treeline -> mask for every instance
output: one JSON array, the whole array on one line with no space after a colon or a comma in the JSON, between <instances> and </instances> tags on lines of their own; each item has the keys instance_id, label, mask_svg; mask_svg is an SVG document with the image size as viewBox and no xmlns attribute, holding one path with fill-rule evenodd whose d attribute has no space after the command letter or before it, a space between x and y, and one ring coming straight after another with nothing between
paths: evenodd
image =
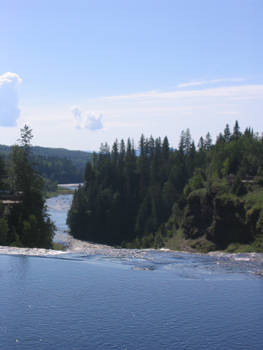
<instances>
[{"instance_id":1,"label":"treeline","mask_svg":"<svg viewBox=\"0 0 263 350\"><path fill-rule=\"evenodd\" d=\"M0 157L0 245L9 245L31 247L36 247L51 248L54 231L54 226L47 214L43 192L44 183L42 178L34 170L31 163L31 147L30 142L33 136L30 128L26 125L21 131L20 145L13 146L11 150L8 162Z\"/></svg>"},{"instance_id":2,"label":"treeline","mask_svg":"<svg viewBox=\"0 0 263 350\"><path fill-rule=\"evenodd\" d=\"M232 132L228 126L218 136L214 145L209 133L199 140L197 148L188 129L182 132L178 149L170 149L167 137L154 139L141 136L138 155L131 140L114 143L111 150L107 144L102 145L100 152L94 155L92 162L86 165L84 185L75 194L68 216L68 224L74 237L86 240L130 247L160 247L174 240L179 248L183 249L186 244L199 249L225 249L232 244L254 244L254 249L261 250L263 246L261 242L263 233L263 197L257 194L262 193L263 173L263 139L248 128L242 134L237 121Z\"/></svg>"}]
</instances>

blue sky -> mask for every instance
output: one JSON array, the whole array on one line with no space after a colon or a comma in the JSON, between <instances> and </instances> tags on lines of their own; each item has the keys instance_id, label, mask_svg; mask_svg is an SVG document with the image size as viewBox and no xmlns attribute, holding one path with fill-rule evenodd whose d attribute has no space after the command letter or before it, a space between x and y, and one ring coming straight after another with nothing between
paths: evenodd
<instances>
[{"instance_id":1,"label":"blue sky","mask_svg":"<svg viewBox=\"0 0 263 350\"><path fill-rule=\"evenodd\" d=\"M181 130L189 127L195 140L210 130L214 137L228 123L232 125L237 118L243 128L249 125L259 132L263 129L262 109L263 105L263 4L262 0L233 0L223 1L209 0L159 1L151 0L115 1L63 0L15 1L1 2L0 21L0 123L1 143L13 144L18 137L20 127L27 123L33 128L34 144L46 146L90 150L97 150L101 142L130 137L137 140L142 132L147 136L151 134L155 137L168 135L173 147L177 145Z\"/></svg>"}]
</instances>

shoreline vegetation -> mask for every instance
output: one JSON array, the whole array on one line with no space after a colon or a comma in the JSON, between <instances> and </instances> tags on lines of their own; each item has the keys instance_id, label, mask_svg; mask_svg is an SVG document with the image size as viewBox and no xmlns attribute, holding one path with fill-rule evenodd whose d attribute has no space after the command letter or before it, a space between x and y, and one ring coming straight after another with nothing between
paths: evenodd
<instances>
[{"instance_id":1,"label":"shoreline vegetation","mask_svg":"<svg viewBox=\"0 0 263 350\"><path fill-rule=\"evenodd\" d=\"M177 149L170 148L167 137L154 139L141 136L139 143L139 151L135 150L133 141L129 139L125 142L116 140L110 149L109 144L102 144L100 152L93 155L93 159L85 166L84 185L75 192L67 220L71 235L77 239L127 248L170 248L178 250L207 252L214 251L239 252L263 252L263 137L248 127L242 134L237 120L231 132L229 125L218 135L214 145L209 133L200 139L197 146L192 139L189 129L181 133L180 142Z\"/></svg>"},{"instance_id":2,"label":"shoreline vegetation","mask_svg":"<svg viewBox=\"0 0 263 350\"><path fill-rule=\"evenodd\" d=\"M67 248L65 244L57 242L52 242L52 247L51 249L59 251L66 251L66 247Z\"/></svg>"},{"instance_id":3,"label":"shoreline vegetation","mask_svg":"<svg viewBox=\"0 0 263 350\"><path fill-rule=\"evenodd\" d=\"M45 180L45 186L47 190L54 190L57 184L79 183L82 182L84 170L87 162L91 159L91 152L75 151L65 149L51 148L36 146L30 146L30 160L31 164L35 171L40 174ZM12 152L12 146L0 145L0 154L7 162Z\"/></svg>"},{"instance_id":4,"label":"shoreline vegetation","mask_svg":"<svg viewBox=\"0 0 263 350\"><path fill-rule=\"evenodd\" d=\"M179 251L200 252L222 251L231 253L256 252L263 252L263 137L248 127L242 134L237 121L231 133L229 125L218 136L214 145L209 133L200 139L196 147L189 130L181 132L180 142L177 149L172 149L167 138L146 138L142 135L139 142L139 150L135 149L133 141L129 139L125 142L116 140L111 149L106 143L101 145L100 152L93 154L92 160L86 163L83 185L74 190L65 186L51 186L54 191L47 191L43 179L36 171L32 163L31 148L32 130L26 125L21 131L20 145L14 145L8 159L0 157L0 245L23 247L35 247L60 250L65 248L63 244L53 242L55 228L46 211L45 199L63 194L73 194L73 201L67 219L71 234L75 239L123 248L161 248Z\"/></svg>"},{"instance_id":5,"label":"shoreline vegetation","mask_svg":"<svg viewBox=\"0 0 263 350\"><path fill-rule=\"evenodd\" d=\"M61 187L56 187L58 188L54 191L51 191L46 193L46 197L47 199L50 198L55 197L60 195L73 194L75 190L69 188Z\"/></svg>"},{"instance_id":6,"label":"shoreline vegetation","mask_svg":"<svg viewBox=\"0 0 263 350\"><path fill-rule=\"evenodd\" d=\"M44 194L44 180L33 168L31 162L31 141L33 137L31 129L26 124L20 133L19 145L13 146L8 161L5 161L0 157L0 245L4 245L20 247L25 247L34 248L32 247L51 249L55 230L55 226L49 217L45 203Z\"/></svg>"}]
</instances>

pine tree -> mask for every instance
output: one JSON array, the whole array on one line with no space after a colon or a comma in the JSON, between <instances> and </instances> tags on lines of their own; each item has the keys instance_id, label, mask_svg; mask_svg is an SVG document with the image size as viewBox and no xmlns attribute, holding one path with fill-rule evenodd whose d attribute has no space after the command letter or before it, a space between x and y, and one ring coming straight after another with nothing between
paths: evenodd
<instances>
[{"instance_id":1,"label":"pine tree","mask_svg":"<svg viewBox=\"0 0 263 350\"><path fill-rule=\"evenodd\" d=\"M231 139L231 134L230 129L228 124L226 124L226 126L224 130L224 140L225 142L229 142Z\"/></svg>"},{"instance_id":2,"label":"pine tree","mask_svg":"<svg viewBox=\"0 0 263 350\"><path fill-rule=\"evenodd\" d=\"M22 202L20 205L13 209L9 220L10 224L16 226L16 232L22 244L29 247L40 247L51 248L54 231L54 226L48 217L43 196L43 180L33 169L30 162L31 145L31 141L33 137L31 129L26 124L22 130L21 128L21 136L19 140L20 144L13 147L11 155L12 165L10 172L10 186L13 191L20 193Z\"/></svg>"},{"instance_id":3,"label":"pine tree","mask_svg":"<svg viewBox=\"0 0 263 350\"><path fill-rule=\"evenodd\" d=\"M165 136L162 144L162 152L164 160L166 160L167 161L169 157L169 150L170 152L169 146L169 142L167 136Z\"/></svg>"},{"instance_id":4,"label":"pine tree","mask_svg":"<svg viewBox=\"0 0 263 350\"><path fill-rule=\"evenodd\" d=\"M5 177L6 175L5 164L3 159L0 155L0 190L3 190L5 187Z\"/></svg>"},{"instance_id":5,"label":"pine tree","mask_svg":"<svg viewBox=\"0 0 263 350\"><path fill-rule=\"evenodd\" d=\"M210 133L208 132L206 136L204 144L204 148L207 150L210 150L212 146L212 139Z\"/></svg>"},{"instance_id":6,"label":"pine tree","mask_svg":"<svg viewBox=\"0 0 263 350\"><path fill-rule=\"evenodd\" d=\"M201 151L205 150L204 149L204 140L202 136L201 136L198 143L198 149Z\"/></svg>"},{"instance_id":7,"label":"pine tree","mask_svg":"<svg viewBox=\"0 0 263 350\"><path fill-rule=\"evenodd\" d=\"M236 120L233 130L232 139L235 140L239 139L242 134L241 135L239 124L237 120Z\"/></svg>"}]
</instances>

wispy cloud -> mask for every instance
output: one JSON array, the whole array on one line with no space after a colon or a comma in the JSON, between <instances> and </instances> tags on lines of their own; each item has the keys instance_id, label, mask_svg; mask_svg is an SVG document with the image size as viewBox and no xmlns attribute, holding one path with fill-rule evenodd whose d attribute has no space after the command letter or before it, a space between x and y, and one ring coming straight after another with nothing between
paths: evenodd
<instances>
[{"instance_id":1,"label":"wispy cloud","mask_svg":"<svg viewBox=\"0 0 263 350\"><path fill-rule=\"evenodd\" d=\"M94 111L101 111L107 118L105 125L107 128L107 136L111 133L117 136L121 135L134 136L136 140L141 132L160 136L169 135L173 140L180 131L188 127L193 130L192 135L197 138L206 134L208 130L215 133L222 131L226 123L233 124L237 118L243 127L252 126L261 130L263 126L261 119L261 111L263 107L263 84L255 84L251 85L239 84L222 84L224 85L201 88L186 89L169 91L147 91L124 95L106 96L98 98L88 99L88 106ZM128 127L128 123L133 124Z\"/></svg>"},{"instance_id":2,"label":"wispy cloud","mask_svg":"<svg viewBox=\"0 0 263 350\"><path fill-rule=\"evenodd\" d=\"M1 75L0 76L0 86L6 84L12 84L21 83L22 81L22 80L18 74L11 72L7 72Z\"/></svg>"},{"instance_id":3,"label":"wispy cloud","mask_svg":"<svg viewBox=\"0 0 263 350\"><path fill-rule=\"evenodd\" d=\"M77 129L78 128L83 124L82 123L82 113L79 107L75 106L73 108L72 106L72 110L71 108L73 114Z\"/></svg>"},{"instance_id":4,"label":"wispy cloud","mask_svg":"<svg viewBox=\"0 0 263 350\"><path fill-rule=\"evenodd\" d=\"M223 83L228 83L241 82L246 80L243 78L219 78L221 79L204 80L187 82L185 83L181 83L177 85L177 88L183 88L194 87L198 86L214 84Z\"/></svg>"},{"instance_id":5,"label":"wispy cloud","mask_svg":"<svg viewBox=\"0 0 263 350\"><path fill-rule=\"evenodd\" d=\"M122 103L126 101L131 101L143 103L144 102L163 102L180 100L185 99L190 99L200 97L206 98L215 97L222 97L232 99L238 99L240 98L251 99L259 97L262 97L263 89L263 85L259 84L252 85L238 85L228 86L212 87L204 89L181 90L167 91L148 91L125 95L110 96L106 96L94 99L93 101L97 100L99 102L117 102Z\"/></svg>"},{"instance_id":6,"label":"wispy cloud","mask_svg":"<svg viewBox=\"0 0 263 350\"><path fill-rule=\"evenodd\" d=\"M46 134L50 134L49 144L55 147L62 147L66 144L70 147L82 149L99 149L101 141L107 141L110 145L117 138L125 138L130 137L137 141L141 134L165 137L168 136L172 145L176 147L179 141L180 131L189 127L193 137L197 142L200 136L210 131L213 137L223 130L226 124L233 125L237 118L242 128L250 126L259 131L263 130L262 112L263 106L263 84L250 84L238 83L229 84L225 83L214 86L202 86L196 88L182 89L175 89L171 91L154 91L136 92L132 94L127 94L111 96L103 96L95 98L88 98L78 101L79 105L72 108L68 105L43 106L38 110L38 108L21 105L22 113L19 123L28 122L32 126L39 138L38 144L46 144ZM61 128L61 138L57 138L57 127ZM103 135L99 132L103 127ZM87 138L87 132L78 132L89 130ZM10 128L7 132L14 130Z\"/></svg>"},{"instance_id":7,"label":"wispy cloud","mask_svg":"<svg viewBox=\"0 0 263 350\"><path fill-rule=\"evenodd\" d=\"M88 129L92 131L98 130L103 128L102 119L102 114L101 114L97 116L95 114L91 113L87 113L83 114L83 113L79 107L76 106L71 109L74 117L75 123L77 129Z\"/></svg>"},{"instance_id":8,"label":"wispy cloud","mask_svg":"<svg viewBox=\"0 0 263 350\"><path fill-rule=\"evenodd\" d=\"M17 91L17 85L23 81L18 74L10 72L6 72L0 76L0 126L8 127L12 127L16 125L17 120L20 115L19 103Z\"/></svg>"}]
</instances>

